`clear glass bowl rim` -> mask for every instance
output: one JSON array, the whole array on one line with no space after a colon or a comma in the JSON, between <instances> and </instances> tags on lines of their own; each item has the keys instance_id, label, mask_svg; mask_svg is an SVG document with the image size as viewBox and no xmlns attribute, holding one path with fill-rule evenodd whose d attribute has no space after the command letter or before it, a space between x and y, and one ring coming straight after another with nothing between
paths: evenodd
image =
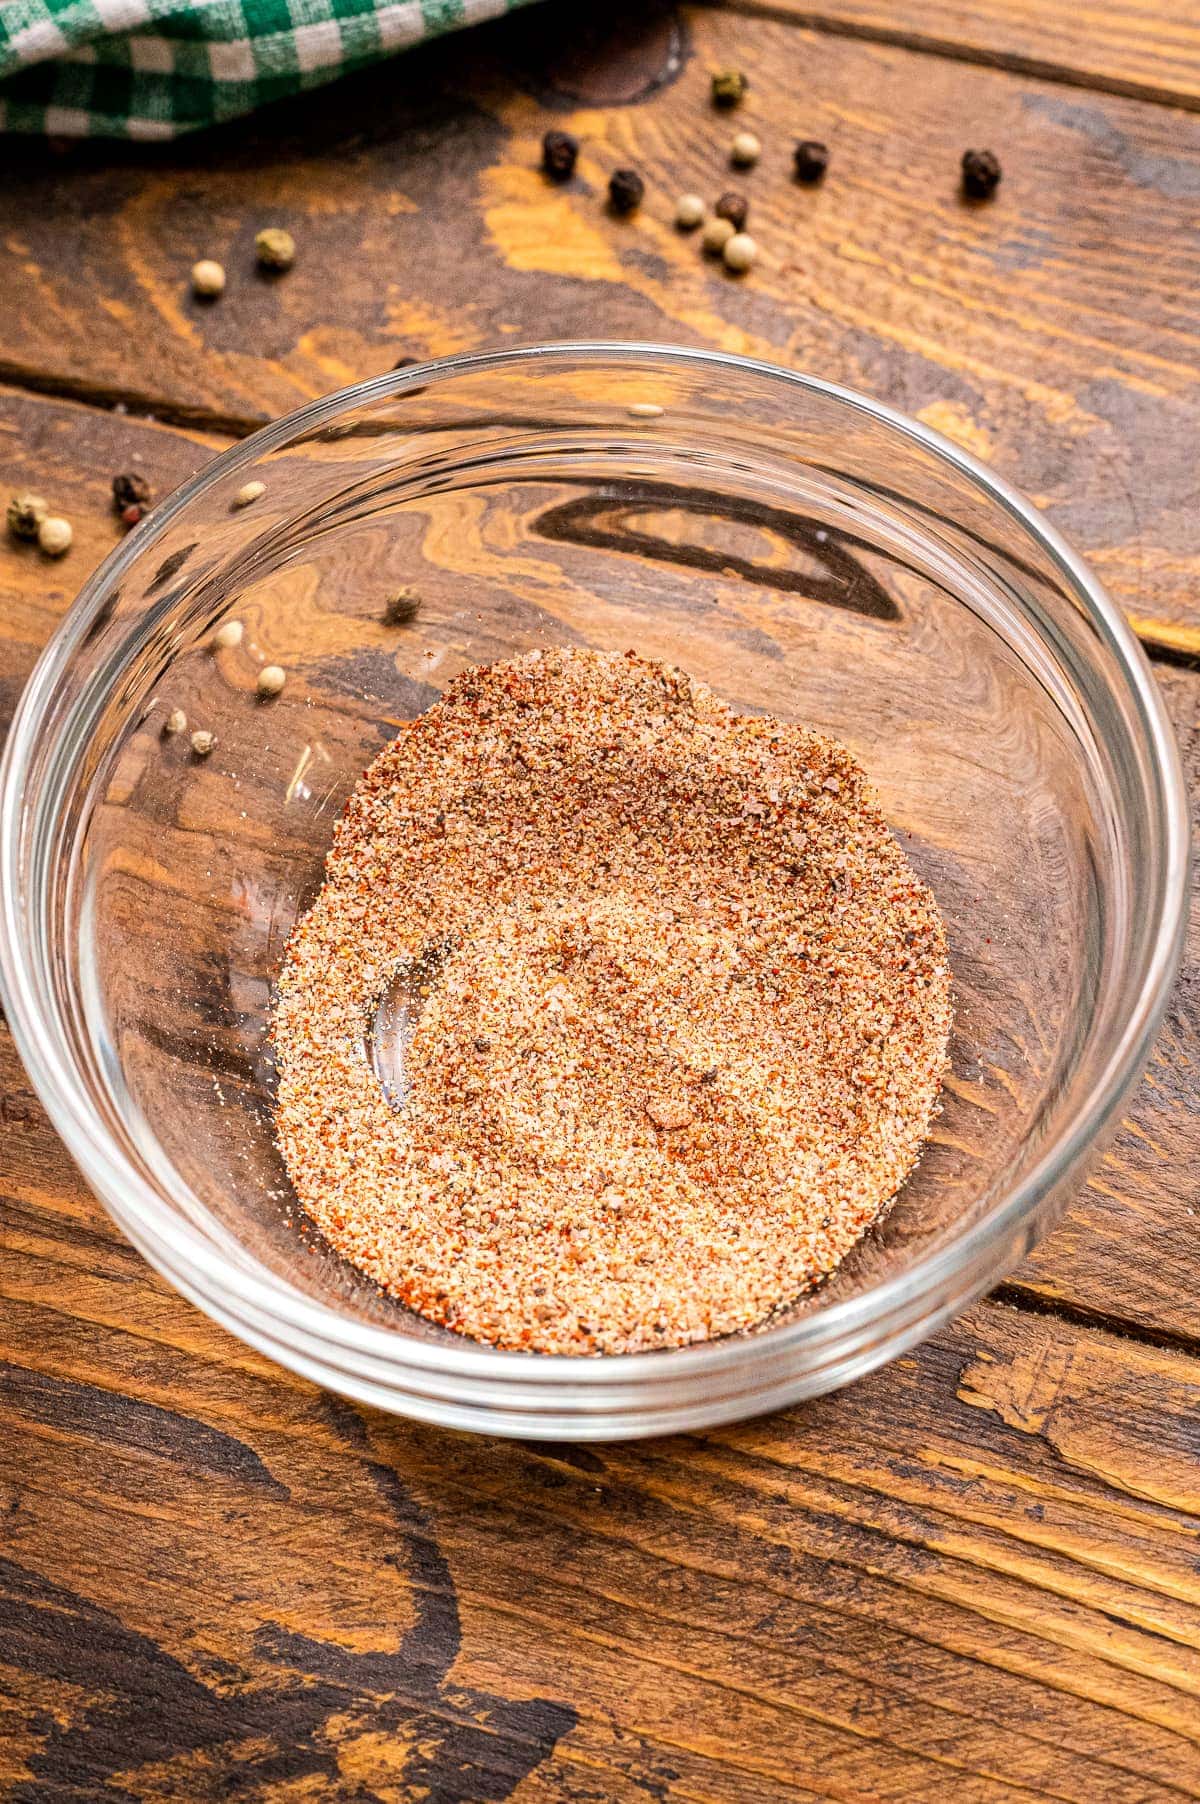
<instances>
[{"instance_id":1,"label":"clear glass bowl rim","mask_svg":"<svg viewBox=\"0 0 1200 1804\"><path fill-rule=\"evenodd\" d=\"M0 771L0 993L18 1052L59 1136L88 1182L118 1223L131 1216L143 1249L160 1241L195 1279L194 1295L214 1284L227 1321L236 1299L341 1352L393 1362L396 1368L554 1388L638 1385L705 1372L715 1377L762 1358L818 1348L904 1311L922 1294L935 1309L944 1284L966 1278L971 1295L997 1275L988 1258L1035 1213L1039 1200L1065 1182L1112 1118L1140 1070L1163 1015L1182 952L1189 878L1189 805L1176 739L1147 662L1123 616L1081 559L1020 493L938 432L854 390L766 362L726 353L649 343L585 340L509 347L431 360L342 389L292 411L214 458L152 513L94 572L42 653L18 703ZM1158 806L1161 900L1142 987L1088 1095L1027 1175L962 1235L881 1284L773 1329L696 1348L580 1359L421 1341L352 1320L273 1277L259 1277L225 1256L167 1206L111 1138L61 1035L55 1031L53 999L38 967L39 952L25 915L21 841L24 800L45 703L114 584L195 499L269 452L355 408L462 375L533 362L641 367L648 361L715 374L734 369L838 403L916 442L970 480L1037 540L1074 593L1124 675L1150 754Z\"/></svg>"}]
</instances>

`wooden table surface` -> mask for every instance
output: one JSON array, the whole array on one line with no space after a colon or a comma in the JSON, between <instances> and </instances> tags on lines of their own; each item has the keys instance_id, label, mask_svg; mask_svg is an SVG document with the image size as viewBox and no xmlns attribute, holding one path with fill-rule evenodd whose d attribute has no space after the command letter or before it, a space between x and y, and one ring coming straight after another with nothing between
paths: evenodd
<instances>
[{"instance_id":1,"label":"wooden table surface","mask_svg":"<svg viewBox=\"0 0 1200 1804\"><path fill-rule=\"evenodd\" d=\"M912 1355L838 1396L732 1429L605 1449L471 1440L356 1409L275 1368L212 1325L148 1270L84 1189L0 1032L0 1791L11 1800L844 1800L1154 1804L1200 1797L1200 1345L1196 1197L1200 1136L1200 935L1194 922L1186 968L1150 1067L1114 1147L1052 1235L1001 1289ZM1035 498L1106 579L1151 653L1197 789L1200 680L1200 21L1193 0L768 0L628 12L562 0L394 62L251 123L160 150L7 144L0 152L0 452L5 487L44 490L74 519L75 549L58 565L9 542L0 549L0 725L77 586L118 537L106 492L113 472L140 467L161 494L270 415L411 356L572 334L670 340L758 354L859 386L956 438ZM670 227L676 193L719 189L730 123L707 104L710 70L743 67L764 159L748 181L762 261L740 284ZM1000 152L1006 177L992 206L966 207L955 190L960 150L981 141ZM250 275L252 234L264 220L287 224L301 247L294 272L271 284ZM559 190L537 173L538 140L552 122L583 138L579 181ZM645 171L649 201L635 221L611 221L597 198L619 163ZM828 139L833 163L819 190L789 180L789 145L801 134ZM196 255L220 257L235 278L217 307L190 299L185 274Z\"/></svg>"}]
</instances>

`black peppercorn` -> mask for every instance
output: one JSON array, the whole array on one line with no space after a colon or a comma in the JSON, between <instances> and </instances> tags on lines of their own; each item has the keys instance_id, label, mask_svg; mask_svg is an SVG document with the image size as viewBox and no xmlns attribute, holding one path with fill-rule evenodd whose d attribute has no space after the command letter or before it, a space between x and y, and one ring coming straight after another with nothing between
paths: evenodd
<instances>
[{"instance_id":1,"label":"black peppercorn","mask_svg":"<svg viewBox=\"0 0 1200 1804\"><path fill-rule=\"evenodd\" d=\"M739 105L744 97L747 86L746 76L738 69L726 69L713 74L711 78L711 91L713 104L722 108L731 108Z\"/></svg>"},{"instance_id":2,"label":"black peppercorn","mask_svg":"<svg viewBox=\"0 0 1200 1804\"><path fill-rule=\"evenodd\" d=\"M735 191L727 191L721 195L714 208L715 215L731 222L736 232L743 232L748 215L749 204L746 198Z\"/></svg>"},{"instance_id":3,"label":"black peppercorn","mask_svg":"<svg viewBox=\"0 0 1200 1804\"><path fill-rule=\"evenodd\" d=\"M144 511L151 503L151 489L147 480L140 474L133 472L114 476L111 483L114 510L123 517L129 509L134 508ZM142 517L139 510L138 518Z\"/></svg>"},{"instance_id":4,"label":"black peppercorn","mask_svg":"<svg viewBox=\"0 0 1200 1804\"><path fill-rule=\"evenodd\" d=\"M813 183L820 181L825 174L828 166L829 154L827 146L823 142L812 140L803 140L796 144L794 152L794 164L796 177L800 182Z\"/></svg>"},{"instance_id":5,"label":"black peppercorn","mask_svg":"<svg viewBox=\"0 0 1200 1804\"><path fill-rule=\"evenodd\" d=\"M567 132L552 128L545 133L542 144L542 165L546 174L556 181L564 181L570 178L574 172L579 150L578 140Z\"/></svg>"},{"instance_id":6,"label":"black peppercorn","mask_svg":"<svg viewBox=\"0 0 1200 1804\"><path fill-rule=\"evenodd\" d=\"M967 197L974 199L987 199L993 195L1001 179L1001 168L998 158L989 150L968 150L963 153L961 166L963 191Z\"/></svg>"},{"instance_id":7,"label":"black peppercorn","mask_svg":"<svg viewBox=\"0 0 1200 1804\"><path fill-rule=\"evenodd\" d=\"M645 189L644 181L636 171L629 169L619 169L611 176L608 187L610 204L614 212L621 215L629 214L639 207L644 197Z\"/></svg>"}]
</instances>

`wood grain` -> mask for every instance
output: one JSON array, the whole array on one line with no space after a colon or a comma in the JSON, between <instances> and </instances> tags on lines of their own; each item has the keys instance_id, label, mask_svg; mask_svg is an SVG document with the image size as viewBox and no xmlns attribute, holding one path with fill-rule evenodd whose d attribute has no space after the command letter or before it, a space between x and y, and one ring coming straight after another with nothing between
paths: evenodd
<instances>
[{"instance_id":1,"label":"wood grain","mask_svg":"<svg viewBox=\"0 0 1200 1804\"><path fill-rule=\"evenodd\" d=\"M1052 1301L1200 1346L1194 1303L1195 1165L1200 1152L1200 1112L1196 1096L1197 1048L1200 1044L1200 905L1194 907L1186 963L1147 1074L1117 1139L1056 1230L1037 1248L1012 1281L1032 1301ZM34 484L75 521L77 543L63 563L47 563L33 548L0 541L0 738L27 673L73 592L121 535L108 497L111 475L126 467L143 472L160 495L194 471L221 445L218 438L71 403L0 391L0 471L9 490ZM1158 674L1182 745L1189 784L1200 792L1200 674L1188 669L1160 665ZM320 613L300 610L295 628L302 637L325 630ZM18 1086L13 1109L39 1111L27 1087ZM301 640L286 649L286 663L304 655ZM23 1142L16 1138L12 1156L19 1162Z\"/></svg>"},{"instance_id":2,"label":"wood grain","mask_svg":"<svg viewBox=\"0 0 1200 1804\"><path fill-rule=\"evenodd\" d=\"M647 1445L598 1449L481 1442L387 1419L315 1391L233 1340L158 1281L83 1189L0 1027L0 1789L5 1804L206 1804L207 1799L397 1801L708 1799L744 1803L1176 1804L1200 1796L1200 1348L1194 1307L1200 920L1194 909L1185 970L1147 1076L1108 1158L1002 1295L851 1391L753 1424ZM796 26L797 0L745 1L737 11L656 11L612 22L606 9L544 8L409 60L400 98L394 65L259 122L159 153L0 147L0 365L23 389L0 391L0 476L6 489L35 485L74 520L77 542L61 565L0 543L0 736L38 650L87 573L120 536L107 496L112 474L136 468L163 494L264 416L407 356L532 337L630 334L752 350L869 388L949 433L1034 494L1097 565L1152 644L1194 794L1200 786L1200 615L1192 599L1200 121L1092 88L1197 98L1191 9L1119 0L1048 12L1016 0L932 0L922 8L827 0L812 31ZM729 61L752 74L745 117L768 147L748 185L764 261L744 285L723 278L665 223L678 189L723 187L726 122L706 108L707 69ZM952 183L962 137L985 121L1007 177L993 209L963 209ZM302 258L285 283L264 284L249 270L252 233L269 215L294 229ZM534 172L537 138L550 118L584 137L580 178L549 191ZM596 200L615 162L644 168L651 198L637 222L609 222ZM786 175L791 135L812 130L835 149L825 189L800 192ZM184 297L184 272L197 254L223 255L232 277L222 306L204 313Z\"/></svg>"},{"instance_id":3,"label":"wood grain","mask_svg":"<svg viewBox=\"0 0 1200 1804\"><path fill-rule=\"evenodd\" d=\"M1191 0L1093 0L1077 7L1049 6L1042 0L929 0L884 5L878 0L731 0L736 10L786 18L798 24L910 47L960 60L975 61L1019 73L1195 109L1200 107L1200 23Z\"/></svg>"},{"instance_id":4,"label":"wood grain","mask_svg":"<svg viewBox=\"0 0 1200 1804\"><path fill-rule=\"evenodd\" d=\"M0 541L0 744L6 732L21 690L45 642L91 571L121 540L125 532L112 507L112 476L129 471L144 475L160 500L204 464L227 440L210 434L167 428L104 409L46 401L15 390L0 390L0 497L30 489L71 519L75 535L72 549L62 561L46 560L32 544L15 542L6 533Z\"/></svg>"},{"instance_id":5,"label":"wood grain","mask_svg":"<svg viewBox=\"0 0 1200 1804\"><path fill-rule=\"evenodd\" d=\"M467 1439L357 1411L268 1366L168 1293L95 1213L80 1222L53 1143L34 1123L26 1132L41 1145L42 1193L33 1215L8 1219L0 1268L0 1482L6 1513L0 1608L0 1659L7 1665L0 1771L11 1798L99 1797L215 1799L235 1774L248 1797L418 1798L521 1798L942 1799L951 1784L974 1804L1012 1804L1028 1796L1111 1804L1167 1804L1200 1794L1200 1497L1194 1360L987 1304L917 1354L842 1396L731 1430L623 1449L544 1448Z\"/></svg>"},{"instance_id":6,"label":"wood grain","mask_svg":"<svg viewBox=\"0 0 1200 1804\"><path fill-rule=\"evenodd\" d=\"M283 109L258 125L151 152L49 154L11 145L0 204L0 375L103 397L132 396L172 417L240 430L345 382L386 370L400 354L441 354L498 342L581 335L677 340L760 354L862 387L954 436L1035 497L1135 615L1159 630L1195 624L1196 558L1189 445L1197 435L1200 121L1165 109L730 12L684 11L670 30L659 14L586 33L575 10L545 9L413 57L404 100L388 68L338 86L318 106ZM729 279L669 224L678 191L715 194L731 180L723 152L732 126L707 102L707 71L731 60L748 69L753 85L741 118L763 136L764 160L744 181L763 258L747 281ZM991 206L967 207L956 190L959 153L982 120L1007 172ZM578 178L566 188L550 187L537 171L539 135L551 121L578 131L584 145ZM267 218L288 225L301 248L295 270L278 282L254 274L252 233ZM633 221L611 220L600 203L610 169L626 162L646 172L648 203ZM790 179L790 144L802 132L827 138L834 159L823 187L804 191ZM227 263L230 287L216 307L189 298L186 270L200 252Z\"/></svg>"}]
</instances>

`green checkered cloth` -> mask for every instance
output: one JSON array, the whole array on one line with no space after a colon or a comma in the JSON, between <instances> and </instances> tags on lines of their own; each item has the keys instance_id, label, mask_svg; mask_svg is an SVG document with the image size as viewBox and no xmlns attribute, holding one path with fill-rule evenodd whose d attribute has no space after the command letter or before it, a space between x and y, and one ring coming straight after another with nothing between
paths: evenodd
<instances>
[{"instance_id":1,"label":"green checkered cloth","mask_svg":"<svg viewBox=\"0 0 1200 1804\"><path fill-rule=\"evenodd\" d=\"M525 0L0 0L0 131L54 135L164 139L241 115L266 103L321 84L362 65L445 32L511 11Z\"/></svg>"}]
</instances>

